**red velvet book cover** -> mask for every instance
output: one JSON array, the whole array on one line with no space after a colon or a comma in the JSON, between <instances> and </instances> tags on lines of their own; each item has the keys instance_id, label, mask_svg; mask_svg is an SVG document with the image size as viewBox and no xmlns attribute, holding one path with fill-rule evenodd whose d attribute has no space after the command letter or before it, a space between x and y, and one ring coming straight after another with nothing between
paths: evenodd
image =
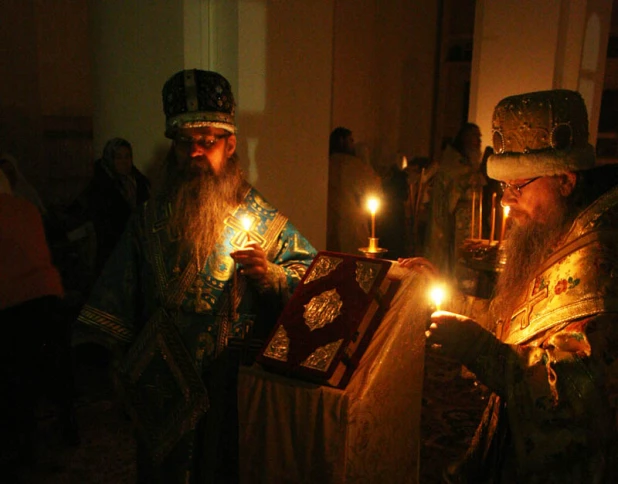
<instances>
[{"instance_id":1,"label":"red velvet book cover","mask_svg":"<svg viewBox=\"0 0 618 484\"><path fill-rule=\"evenodd\" d=\"M317 255L282 313L256 360L267 368L275 372L341 388L345 387L386 311L397 285L386 276L392 262L382 259L374 259L342 253L322 251Z\"/></svg>"}]
</instances>

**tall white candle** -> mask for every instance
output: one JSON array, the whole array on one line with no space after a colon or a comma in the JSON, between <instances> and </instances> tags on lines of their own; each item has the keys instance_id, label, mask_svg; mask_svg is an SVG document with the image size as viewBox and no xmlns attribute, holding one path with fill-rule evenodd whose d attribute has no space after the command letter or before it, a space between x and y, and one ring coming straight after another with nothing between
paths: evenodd
<instances>
[{"instance_id":1,"label":"tall white candle","mask_svg":"<svg viewBox=\"0 0 618 484\"><path fill-rule=\"evenodd\" d=\"M496 198L497 194L495 192L492 194L491 211L491 223L490 238L489 240L490 244L494 241L495 231L496 206Z\"/></svg>"},{"instance_id":2,"label":"tall white candle","mask_svg":"<svg viewBox=\"0 0 618 484\"><path fill-rule=\"evenodd\" d=\"M511 207L507 206L503 208L502 223L499 244L501 244L504 238L507 220L510 209L510 208Z\"/></svg>"},{"instance_id":3,"label":"tall white candle","mask_svg":"<svg viewBox=\"0 0 618 484\"><path fill-rule=\"evenodd\" d=\"M379 201L376 197L372 197L368 199L367 206L371 214L371 237L375 239L375 216L379 205Z\"/></svg>"},{"instance_id":4,"label":"tall white candle","mask_svg":"<svg viewBox=\"0 0 618 484\"><path fill-rule=\"evenodd\" d=\"M472 194L472 206L471 221L470 234L470 238L473 239L475 234L475 223L476 201L476 190L474 190Z\"/></svg>"},{"instance_id":5,"label":"tall white candle","mask_svg":"<svg viewBox=\"0 0 618 484\"><path fill-rule=\"evenodd\" d=\"M482 216L483 208L483 191L482 186L479 191L479 218L478 223L479 221L478 233L478 237L481 241L482 239L482 230L483 220Z\"/></svg>"}]
</instances>

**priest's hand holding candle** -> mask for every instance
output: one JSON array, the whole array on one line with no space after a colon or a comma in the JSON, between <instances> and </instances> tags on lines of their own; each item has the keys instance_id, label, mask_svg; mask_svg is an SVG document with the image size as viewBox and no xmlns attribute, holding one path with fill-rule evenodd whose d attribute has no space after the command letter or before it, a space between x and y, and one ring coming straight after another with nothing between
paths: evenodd
<instances>
[{"instance_id":1,"label":"priest's hand holding candle","mask_svg":"<svg viewBox=\"0 0 618 484\"><path fill-rule=\"evenodd\" d=\"M268 271L269 263L267 259L266 254L258 241L251 240L246 243L244 247L230 253L235 262L240 265L240 273L261 285L266 284L268 277Z\"/></svg>"},{"instance_id":2,"label":"priest's hand holding candle","mask_svg":"<svg viewBox=\"0 0 618 484\"><path fill-rule=\"evenodd\" d=\"M455 359L466 365L476 360L478 349L490 346L489 341L497 339L475 321L463 315L445 311L436 311L431 316L431 323L426 333L427 338L426 342L429 347L448 357Z\"/></svg>"}]
</instances>

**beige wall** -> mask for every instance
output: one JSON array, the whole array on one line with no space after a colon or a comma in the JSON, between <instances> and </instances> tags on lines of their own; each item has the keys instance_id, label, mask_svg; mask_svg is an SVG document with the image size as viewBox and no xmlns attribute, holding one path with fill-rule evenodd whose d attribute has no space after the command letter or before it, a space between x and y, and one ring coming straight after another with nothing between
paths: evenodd
<instances>
[{"instance_id":1,"label":"beige wall","mask_svg":"<svg viewBox=\"0 0 618 484\"><path fill-rule=\"evenodd\" d=\"M437 1L394 0L389 2L380 2L373 0L337 0L335 6L333 49L333 96L331 129L341 125L353 130L356 142L366 143L371 148L375 164L382 166L393 161L397 152L411 156L428 156L430 151L434 88L437 23Z\"/></svg>"},{"instance_id":2,"label":"beige wall","mask_svg":"<svg viewBox=\"0 0 618 484\"><path fill-rule=\"evenodd\" d=\"M94 109L93 113L94 145L95 154L99 157L106 140L116 136L126 138L133 146L135 164L148 175L152 175L155 162L161 159L169 145L164 137L164 118L162 107L161 88L167 78L175 72L183 68L183 15L182 4L176 0L160 0L156 2L117 0L91 0L91 30L93 50Z\"/></svg>"},{"instance_id":3,"label":"beige wall","mask_svg":"<svg viewBox=\"0 0 618 484\"><path fill-rule=\"evenodd\" d=\"M35 0L35 29L37 48L38 72L40 76L41 109L42 115L92 116L92 91L91 50L87 3L85 1L65 0L59 1Z\"/></svg>"},{"instance_id":4,"label":"beige wall","mask_svg":"<svg viewBox=\"0 0 618 484\"><path fill-rule=\"evenodd\" d=\"M240 148L249 179L269 200L283 212L318 249L324 249L326 236L326 203L328 164L328 137L330 120L333 5L331 0L298 1L272 0L270 1L240 1L239 56L238 70L239 78L239 125L241 140Z\"/></svg>"},{"instance_id":5,"label":"beige wall","mask_svg":"<svg viewBox=\"0 0 618 484\"><path fill-rule=\"evenodd\" d=\"M561 88L580 90L587 104L591 123L591 143L595 143L598 117L605 65L605 57L611 14L612 0L598 0L594 1L576 0L565 2L558 0L478 0L475 26L472 77L470 120L479 124L483 133L487 134L485 141L491 144L491 119L494 107L504 97L515 94L546 89ZM590 23L591 16L598 20Z\"/></svg>"}]
</instances>

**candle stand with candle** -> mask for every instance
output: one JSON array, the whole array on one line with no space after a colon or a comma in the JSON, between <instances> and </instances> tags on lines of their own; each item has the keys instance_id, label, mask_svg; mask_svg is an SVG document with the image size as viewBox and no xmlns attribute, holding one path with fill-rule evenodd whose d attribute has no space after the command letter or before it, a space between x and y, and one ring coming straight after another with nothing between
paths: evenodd
<instances>
[{"instance_id":1,"label":"candle stand with candle","mask_svg":"<svg viewBox=\"0 0 618 484\"><path fill-rule=\"evenodd\" d=\"M473 217L474 223L469 233L480 236L476 238L472 237L463 241L462 245L458 249L460 259L465 267L473 270L477 275L476 286L471 294L481 297L491 297L498 273L502 271L505 261L503 240L505 236L505 222L508 215L508 210L497 210L498 201L496 192L491 196L491 215L489 239L482 238L482 212L479 206L477 215ZM500 237L496 238L496 227L499 223L500 227Z\"/></svg>"},{"instance_id":2,"label":"candle stand with candle","mask_svg":"<svg viewBox=\"0 0 618 484\"><path fill-rule=\"evenodd\" d=\"M371 235L369 238L368 247L359 248L359 251L363 253L366 257L373 258L377 258L389 251L384 248L380 248L378 243L379 239L375 236L376 232L375 229L375 225L376 213L379 206L379 200L374 197L370 197L367 202L367 206L371 214Z\"/></svg>"}]
</instances>

